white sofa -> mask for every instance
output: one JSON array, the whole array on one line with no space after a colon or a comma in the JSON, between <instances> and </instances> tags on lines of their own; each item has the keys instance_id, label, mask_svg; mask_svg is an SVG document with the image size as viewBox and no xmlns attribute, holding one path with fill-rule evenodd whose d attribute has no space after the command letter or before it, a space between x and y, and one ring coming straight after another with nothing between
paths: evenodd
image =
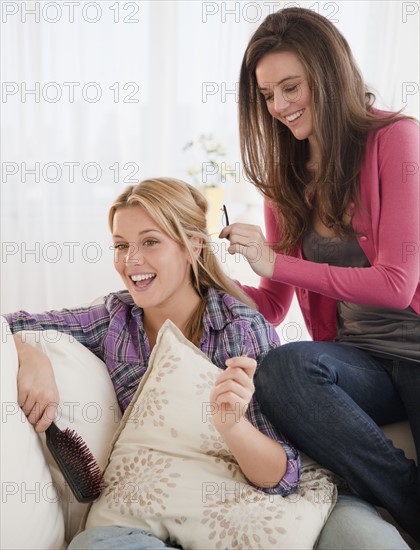
<instances>
[{"instance_id":1,"label":"white sofa","mask_svg":"<svg viewBox=\"0 0 420 550\"><path fill-rule=\"evenodd\" d=\"M8 550L17 549L64 549L76 532L86 509L87 505L78 503L70 492L44 443L44 436L39 436L28 422L17 404L16 380L18 369L16 350L7 322L2 317L1 374L1 399L2 403L1 434L1 482L2 488L1 511L1 547ZM61 399L57 424L62 428L69 427L83 437L102 468L106 465L109 447L121 417L115 394L104 363L70 337L53 331L26 333L28 342L39 347L49 355L53 365ZM415 459L415 450L408 422L392 424L385 429L390 438L405 451L407 456Z\"/></svg>"},{"instance_id":2,"label":"white sofa","mask_svg":"<svg viewBox=\"0 0 420 550\"><path fill-rule=\"evenodd\" d=\"M45 435L39 436L29 423L17 404L16 380L18 369L17 356L13 338L6 320L1 318L2 339L1 350L1 395L2 407L1 430L1 473L2 495L0 519L1 548L6 550L19 549L43 550L67 548L67 544L76 533L87 506L76 501L64 480L45 444ZM25 333L28 342L39 347L48 354L52 362L61 398L57 422L58 427L74 429L85 441L101 467L105 467L110 443L121 418L118 402L104 363L71 337L54 331Z\"/></svg>"}]
</instances>

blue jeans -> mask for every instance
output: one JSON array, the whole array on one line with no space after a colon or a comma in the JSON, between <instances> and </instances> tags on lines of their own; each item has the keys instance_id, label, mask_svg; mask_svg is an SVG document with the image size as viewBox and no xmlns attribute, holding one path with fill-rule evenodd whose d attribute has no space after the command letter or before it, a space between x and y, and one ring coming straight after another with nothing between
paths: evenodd
<instances>
[{"instance_id":1,"label":"blue jeans","mask_svg":"<svg viewBox=\"0 0 420 550\"><path fill-rule=\"evenodd\" d=\"M322 531L315 548L319 550L409 550L409 546L403 539L397 529L391 524L385 521L376 510L374 506L354 495L339 490L338 499Z\"/></svg>"},{"instance_id":2,"label":"blue jeans","mask_svg":"<svg viewBox=\"0 0 420 550\"><path fill-rule=\"evenodd\" d=\"M401 527L407 531L415 540L420 541L420 493L419 470L414 461L406 458L402 450L395 448L378 426L408 418L412 429L418 457L420 457L420 365L416 362L383 360L349 345L326 342L299 342L284 345L268 353L255 376L256 396L263 412L278 430L285 434L296 446L321 464L343 477L361 497L374 504L386 508Z\"/></svg>"},{"instance_id":3,"label":"blue jeans","mask_svg":"<svg viewBox=\"0 0 420 550\"><path fill-rule=\"evenodd\" d=\"M177 546L169 546L153 535L141 529L131 528L116 526L102 526L88 529L78 534L71 542L68 547L68 550L151 550L167 548L181 548Z\"/></svg>"},{"instance_id":4,"label":"blue jeans","mask_svg":"<svg viewBox=\"0 0 420 550\"><path fill-rule=\"evenodd\" d=\"M395 527L383 520L376 511L374 507L355 496L340 493L336 504L326 523L316 546L317 550L371 550L375 549L388 550L409 550L409 546L403 540ZM128 528L116 526L107 526L88 529L74 538L67 550L153 550L168 547L159 539L140 529Z\"/></svg>"}]
</instances>

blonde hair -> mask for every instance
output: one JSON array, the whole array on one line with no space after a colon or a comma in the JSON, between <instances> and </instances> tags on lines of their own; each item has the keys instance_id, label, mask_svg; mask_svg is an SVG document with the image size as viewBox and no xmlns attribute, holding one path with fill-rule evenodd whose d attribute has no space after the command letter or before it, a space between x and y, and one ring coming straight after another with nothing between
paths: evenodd
<instances>
[{"instance_id":1,"label":"blonde hair","mask_svg":"<svg viewBox=\"0 0 420 550\"><path fill-rule=\"evenodd\" d=\"M109 225L112 232L115 213L119 209L132 206L142 206L168 236L188 251L191 261L191 280L194 288L201 298L200 306L195 311L185 330L185 334L193 343L198 344L200 340L203 316L206 306L208 289L212 288L229 294L251 307L255 307L254 302L231 280L224 273L214 252L214 247L210 241L206 223L206 215L208 207L206 198L194 187L178 179L162 177L145 180L133 186L128 186L116 199L109 210ZM199 255L195 253L191 238L202 239L201 251Z\"/></svg>"}]
</instances>

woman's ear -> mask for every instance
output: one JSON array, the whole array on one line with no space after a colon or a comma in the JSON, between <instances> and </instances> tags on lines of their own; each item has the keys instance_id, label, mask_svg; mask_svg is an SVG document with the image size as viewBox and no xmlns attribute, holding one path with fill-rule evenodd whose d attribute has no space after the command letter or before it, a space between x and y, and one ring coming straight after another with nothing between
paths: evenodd
<instances>
[{"instance_id":1,"label":"woman's ear","mask_svg":"<svg viewBox=\"0 0 420 550\"><path fill-rule=\"evenodd\" d=\"M203 247L203 238L199 237L193 237L190 239L191 247L191 248L197 259L200 255ZM191 263L191 260L189 260L189 263Z\"/></svg>"}]
</instances>

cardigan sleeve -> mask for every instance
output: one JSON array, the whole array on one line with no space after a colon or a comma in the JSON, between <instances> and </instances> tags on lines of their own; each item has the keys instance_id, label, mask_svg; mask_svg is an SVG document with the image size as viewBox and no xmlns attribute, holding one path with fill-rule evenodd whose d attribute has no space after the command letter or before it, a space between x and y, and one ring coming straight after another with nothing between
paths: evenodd
<instances>
[{"instance_id":1,"label":"cardigan sleeve","mask_svg":"<svg viewBox=\"0 0 420 550\"><path fill-rule=\"evenodd\" d=\"M280 254L276 256L273 280L309 290L339 300L382 307L404 309L411 305L418 313L419 307L419 239L420 235L419 218L419 129L416 123L407 118L394 123L369 138L366 148L366 155L361 174L361 206L353 222L357 224L357 219L362 220L364 234L358 238L370 261L371 267L359 268L330 266Z\"/></svg>"}]
</instances>

